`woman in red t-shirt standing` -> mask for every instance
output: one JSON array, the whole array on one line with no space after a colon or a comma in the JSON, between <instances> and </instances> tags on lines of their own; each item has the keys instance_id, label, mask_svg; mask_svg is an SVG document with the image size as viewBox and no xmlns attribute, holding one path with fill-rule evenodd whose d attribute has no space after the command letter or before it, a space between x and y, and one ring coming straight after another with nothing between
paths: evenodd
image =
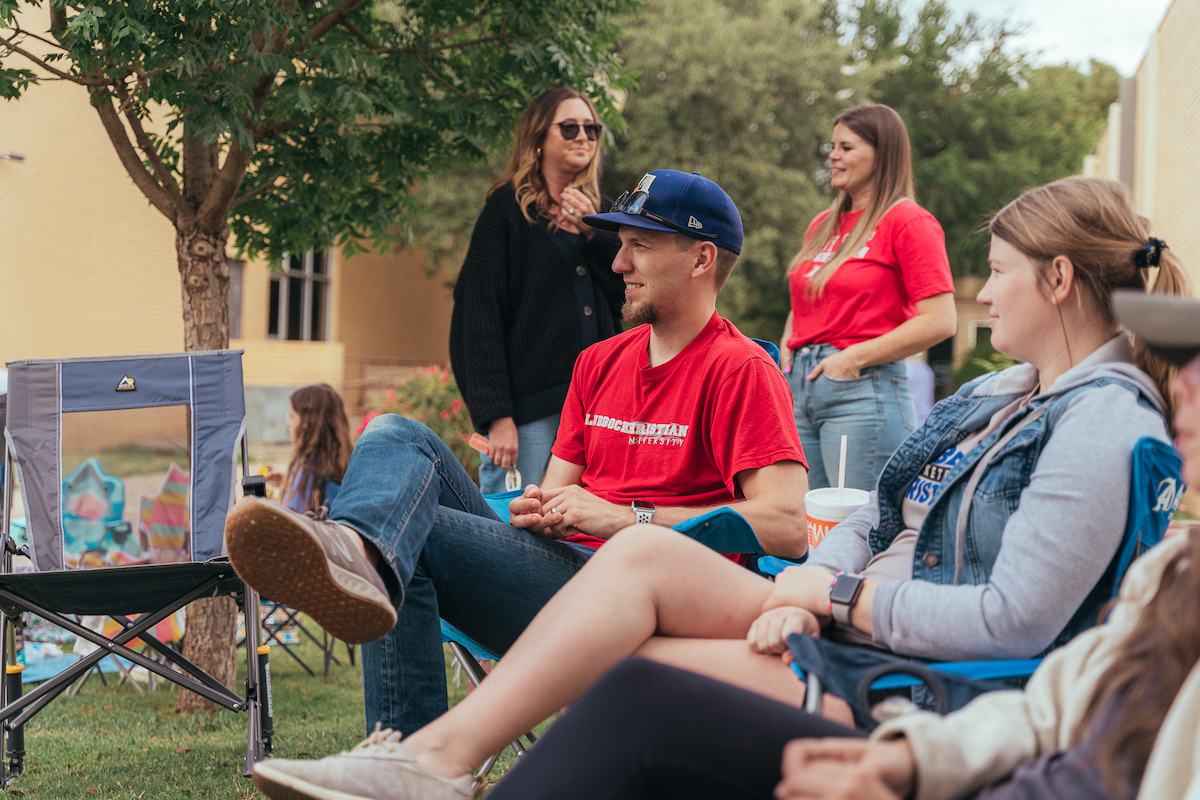
<instances>
[{"instance_id":1,"label":"woman in red t-shirt standing","mask_svg":"<svg viewBox=\"0 0 1200 800\"><path fill-rule=\"evenodd\" d=\"M785 325L781 362L793 390L795 421L810 465L809 486L814 489L836 484L841 435L848 436L846 486L872 490L888 458L917 425L903 360L953 335L957 324L952 282L942 228L934 217L916 204L908 134L902 118L887 105L864 105L845 110L835 120L830 157L831 184L838 192L834 206L815 218L791 267L789 279L792 308Z\"/></svg>"}]
</instances>

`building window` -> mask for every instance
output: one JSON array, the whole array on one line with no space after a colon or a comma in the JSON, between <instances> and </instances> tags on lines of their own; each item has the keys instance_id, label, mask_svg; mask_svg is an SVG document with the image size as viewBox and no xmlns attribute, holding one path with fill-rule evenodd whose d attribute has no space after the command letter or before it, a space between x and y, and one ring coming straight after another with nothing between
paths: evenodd
<instances>
[{"instance_id":1,"label":"building window","mask_svg":"<svg viewBox=\"0 0 1200 800\"><path fill-rule=\"evenodd\" d=\"M302 341L327 341L329 337L329 317L330 295L329 287L331 258L329 251L310 251L301 255L285 255L283 259L283 273L271 275L268 317L268 338Z\"/></svg>"},{"instance_id":2,"label":"building window","mask_svg":"<svg viewBox=\"0 0 1200 800\"><path fill-rule=\"evenodd\" d=\"M973 350L980 344L984 344L990 348L991 329L988 320L969 320L967 327L967 341L968 349Z\"/></svg>"}]
</instances>

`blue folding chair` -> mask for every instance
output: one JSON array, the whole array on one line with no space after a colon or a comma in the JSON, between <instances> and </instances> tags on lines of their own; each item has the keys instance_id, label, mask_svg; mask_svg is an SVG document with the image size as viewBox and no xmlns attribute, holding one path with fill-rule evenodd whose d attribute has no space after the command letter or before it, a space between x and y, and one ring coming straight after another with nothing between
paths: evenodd
<instances>
[{"instance_id":1,"label":"blue folding chair","mask_svg":"<svg viewBox=\"0 0 1200 800\"><path fill-rule=\"evenodd\" d=\"M1182 461L1174 447L1156 438L1142 437L1134 446L1129 509L1122 542L1106 575L1112 575L1111 599L1115 599L1128 568L1136 558L1161 541L1186 489L1181 472ZM960 662L928 663L918 659L898 663L893 655L864 648L818 640L803 646L794 642L805 635L797 634L789 638L794 653L810 659L818 648L828 669L830 659L844 658L874 676L868 687L871 691L896 689L920 685L926 682L910 674L901 674L905 664L919 663L936 677L941 673L974 681L996 681L1028 678L1041 662L1041 658ZM824 687L816 665L808 664L808 670L798 661L793 663L793 671L807 683L806 710L820 714ZM856 719L869 718L869 709L855 707L866 692L835 692L855 708ZM759 561L759 569L774 575L793 563L766 556ZM865 665L873 659L878 667L870 670ZM987 688L1012 688L1001 683ZM977 691L963 697L969 700Z\"/></svg>"}]
</instances>

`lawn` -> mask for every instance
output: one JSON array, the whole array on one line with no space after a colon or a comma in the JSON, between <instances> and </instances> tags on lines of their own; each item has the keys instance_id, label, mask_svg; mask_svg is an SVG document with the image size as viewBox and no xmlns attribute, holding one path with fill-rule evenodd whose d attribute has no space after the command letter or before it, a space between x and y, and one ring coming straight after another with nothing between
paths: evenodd
<instances>
[{"instance_id":1,"label":"lawn","mask_svg":"<svg viewBox=\"0 0 1200 800\"><path fill-rule=\"evenodd\" d=\"M11 784L13 796L146 800L164 798L262 798L253 783L241 773L246 744L246 716L222 710L211 715L181 716L175 712L176 688L160 686L153 694L139 695L129 686L116 687L110 674L108 687L93 676L75 698L60 697L26 726L26 771ZM286 758L317 758L349 748L364 737L360 668L346 663L344 645L337 652L344 664L332 668L328 679L309 676L276 646L271 655L276 728L275 755ZM307 642L299 652L312 665L319 665L320 652ZM452 703L465 695L466 676L458 687L451 683ZM492 772L498 775L511 764L513 757L509 750Z\"/></svg>"}]
</instances>

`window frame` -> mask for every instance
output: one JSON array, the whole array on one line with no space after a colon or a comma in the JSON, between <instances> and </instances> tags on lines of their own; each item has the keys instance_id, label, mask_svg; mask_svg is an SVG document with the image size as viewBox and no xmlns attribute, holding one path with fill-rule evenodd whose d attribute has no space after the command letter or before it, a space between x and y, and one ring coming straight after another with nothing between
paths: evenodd
<instances>
[{"instance_id":1,"label":"window frame","mask_svg":"<svg viewBox=\"0 0 1200 800\"><path fill-rule=\"evenodd\" d=\"M271 273L269 288L278 287L275 306L276 320L276 331L271 331L271 291L268 292L268 308L267 339L283 341L331 341L332 283L333 258L331 250L310 250L300 255L284 254L283 264L301 264L299 269L293 268ZM291 284L293 277L301 282L300 323L300 338L294 339L288 337ZM324 289L321 338L312 338L313 291L316 284L322 284ZM315 272L315 266L321 262L325 268L322 273Z\"/></svg>"}]
</instances>

